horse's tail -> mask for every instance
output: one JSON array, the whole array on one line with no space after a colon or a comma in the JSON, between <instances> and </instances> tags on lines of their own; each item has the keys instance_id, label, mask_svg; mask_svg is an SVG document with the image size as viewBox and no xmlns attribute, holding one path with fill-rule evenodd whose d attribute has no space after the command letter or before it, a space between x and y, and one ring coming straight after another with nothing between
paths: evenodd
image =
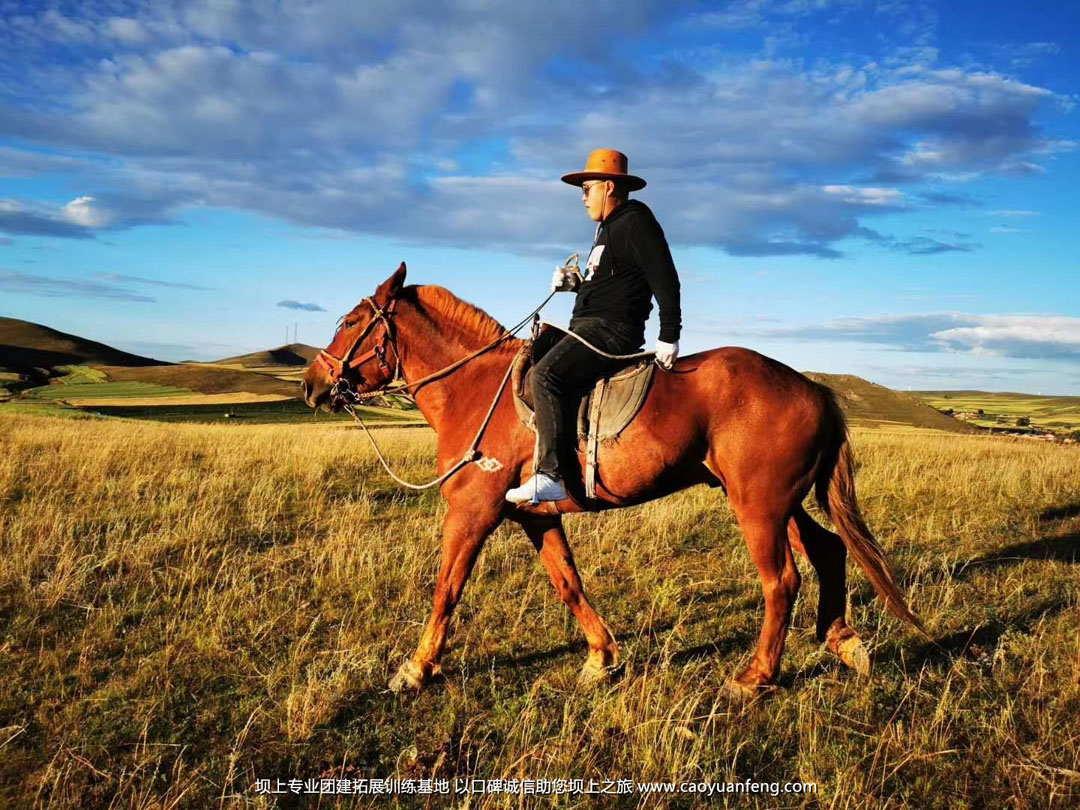
<instances>
[{"instance_id":1,"label":"horse's tail","mask_svg":"<svg viewBox=\"0 0 1080 810\"><path fill-rule=\"evenodd\" d=\"M821 461L815 483L816 500L824 512L832 519L845 546L870 580L878 595L893 614L912 625L925 635L930 636L922 623L907 605L896 583L882 550L864 521L858 506L854 482L854 461L848 437L846 420L833 392L825 388L827 399L827 428L826 449Z\"/></svg>"}]
</instances>

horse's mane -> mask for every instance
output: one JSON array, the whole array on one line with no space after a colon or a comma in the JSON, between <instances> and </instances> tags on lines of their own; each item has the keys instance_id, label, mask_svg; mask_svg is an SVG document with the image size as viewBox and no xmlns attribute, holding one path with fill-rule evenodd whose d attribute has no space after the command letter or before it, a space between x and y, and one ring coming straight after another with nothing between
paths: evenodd
<instances>
[{"instance_id":1,"label":"horse's mane","mask_svg":"<svg viewBox=\"0 0 1080 810\"><path fill-rule=\"evenodd\" d=\"M420 306L441 323L452 327L468 342L486 343L494 340L504 334L505 328L497 321L481 309L459 298L445 288L435 285L407 286L404 292L412 292Z\"/></svg>"}]
</instances>

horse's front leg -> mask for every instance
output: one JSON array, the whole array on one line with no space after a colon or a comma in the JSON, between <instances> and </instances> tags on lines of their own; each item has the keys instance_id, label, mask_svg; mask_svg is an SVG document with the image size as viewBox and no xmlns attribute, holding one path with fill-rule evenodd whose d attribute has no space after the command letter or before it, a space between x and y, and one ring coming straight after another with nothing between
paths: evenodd
<instances>
[{"instance_id":1,"label":"horse's front leg","mask_svg":"<svg viewBox=\"0 0 1080 810\"><path fill-rule=\"evenodd\" d=\"M442 543L442 558L435 589L433 611L414 655L402 665L390 682L390 689L396 692L405 689L418 690L439 671L451 615L461 598L465 584L486 539L501 522L502 504L497 502L484 506L451 502L444 521Z\"/></svg>"}]
</instances>

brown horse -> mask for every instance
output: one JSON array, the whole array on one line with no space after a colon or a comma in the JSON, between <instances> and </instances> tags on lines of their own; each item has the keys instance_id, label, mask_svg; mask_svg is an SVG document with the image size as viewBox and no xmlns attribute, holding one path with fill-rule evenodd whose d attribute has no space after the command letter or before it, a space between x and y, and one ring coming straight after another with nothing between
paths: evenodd
<instances>
[{"instance_id":1,"label":"brown horse","mask_svg":"<svg viewBox=\"0 0 1080 810\"><path fill-rule=\"evenodd\" d=\"M739 694L754 695L775 683L800 578L791 548L806 556L820 579L817 636L847 664L864 673L870 668L865 646L846 622L845 558L849 550L891 612L922 630L897 588L882 552L860 515L855 495L853 464L844 418L830 391L781 363L742 348L720 348L681 358L672 372L657 371L643 409L614 444L600 448L601 480L589 509L616 508L641 503L702 483L725 489L763 583L765 618L753 659L730 684ZM586 598L563 528L561 513L584 510L579 499L535 506L507 504L503 495L530 474L535 435L521 423L509 391L500 385L522 341L505 340L459 366L460 361L506 334L502 326L485 313L438 286L404 286L405 263L345 317L332 342L307 371L302 384L306 402L313 407L340 405L334 384L340 380L362 393L383 390L396 376L412 382L435 376L415 391L417 405L438 436L438 468L441 475L471 456L472 442L492 402L497 399L479 445L480 463L466 463L440 486L448 505L443 528L441 565L436 582L433 611L416 651L391 680L391 689L420 688L440 669L450 618L487 536L507 517L519 523L532 541L559 595L579 621L590 648L581 678L591 682L612 677L618 666L618 649L611 631ZM820 527L801 506L811 488L840 535ZM570 495L583 491L577 480Z\"/></svg>"}]
</instances>

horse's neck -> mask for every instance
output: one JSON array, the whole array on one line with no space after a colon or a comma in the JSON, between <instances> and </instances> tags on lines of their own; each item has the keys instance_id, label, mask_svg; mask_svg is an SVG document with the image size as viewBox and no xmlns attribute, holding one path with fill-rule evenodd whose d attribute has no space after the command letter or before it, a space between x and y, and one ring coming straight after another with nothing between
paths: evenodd
<instances>
[{"instance_id":1,"label":"horse's neck","mask_svg":"<svg viewBox=\"0 0 1080 810\"><path fill-rule=\"evenodd\" d=\"M478 425L496 393L499 384L513 355L504 349L496 348L479 356L446 375L423 385L414 393L417 405L428 422L442 438L451 432L457 434L462 426L470 426L474 420ZM461 360L471 353L487 345L491 341L476 341L474 346L451 339L433 323L414 314L400 332L402 342L402 369L407 381L416 381L435 374ZM473 412L479 413L476 420L470 418Z\"/></svg>"}]
</instances>

